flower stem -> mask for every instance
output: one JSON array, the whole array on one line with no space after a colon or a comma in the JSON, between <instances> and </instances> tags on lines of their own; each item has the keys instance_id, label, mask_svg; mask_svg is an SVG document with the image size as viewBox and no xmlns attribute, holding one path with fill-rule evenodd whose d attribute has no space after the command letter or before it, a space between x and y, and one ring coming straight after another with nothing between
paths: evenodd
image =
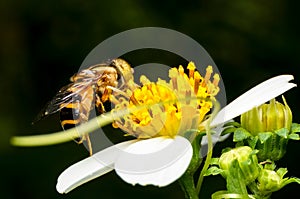
<instances>
[{"instance_id":1,"label":"flower stem","mask_svg":"<svg viewBox=\"0 0 300 199\"><path fill-rule=\"evenodd\" d=\"M253 182L249 184L248 187L250 191L254 194L254 198L257 199L268 199L270 198L272 193L264 194L260 193L260 191L258 189L256 182Z\"/></svg>"},{"instance_id":2,"label":"flower stem","mask_svg":"<svg viewBox=\"0 0 300 199\"><path fill-rule=\"evenodd\" d=\"M218 101L214 101L214 109L212 113L210 118L205 122L205 127L207 139L208 145L208 150L205 162L200 174L199 178L198 179L196 187L197 195L199 195L200 191L203 181L204 175L206 172L210 164L212 156L213 150L213 146L212 137L211 133L210 124L212 120L212 118L214 118L219 111L220 109L220 105Z\"/></svg>"},{"instance_id":3,"label":"flower stem","mask_svg":"<svg viewBox=\"0 0 300 199\"><path fill-rule=\"evenodd\" d=\"M194 182L194 175L197 170L201 164L202 160L202 159L199 154L201 140L203 136L202 134L197 134L192 142L193 152L193 156L189 166L184 174L179 180L179 182L183 191L185 192L185 197L188 199L198 199L198 194L197 194ZM198 131L191 130L187 132L186 135L193 134Z\"/></svg>"},{"instance_id":4,"label":"flower stem","mask_svg":"<svg viewBox=\"0 0 300 199\"><path fill-rule=\"evenodd\" d=\"M198 199L198 195L194 184L194 180L192 175L189 175L189 173L185 173L179 180L179 182L182 188L183 191L184 189L185 194L185 198L188 199Z\"/></svg>"},{"instance_id":5,"label":"flower stem","mask_svg":"<svg viewBox=\"0 0 300 199\"><path fill-rule=\"evenodd\" d=\"M213 149L212 140L211 133L209 129L207 129L206 134L207 132L208 147L208 151L206 159L204 165L202 169L199 177L198 180L196 188L197 196L200 192L200 191L202 184L205 172L206 172L209 166L211 160L212 154L212 147Z\"/></svg>"}]
</instances>

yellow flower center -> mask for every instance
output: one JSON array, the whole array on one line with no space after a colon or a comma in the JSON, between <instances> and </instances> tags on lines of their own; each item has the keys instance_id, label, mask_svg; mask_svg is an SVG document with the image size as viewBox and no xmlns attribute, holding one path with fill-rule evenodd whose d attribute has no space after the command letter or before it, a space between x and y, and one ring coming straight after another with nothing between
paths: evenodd
<instances>
[{"instance_id":1,"label":"yellow flower center","mask_svg":"<svg viewBox=\"0 0 300 199\"><path fill-rule=\"evenodd\" d=\"M183 135L188 129L199 129L199 124L204 120L207 113L209 112L213 105L212 101L216 99L214 97L219 91L218 83L220 78L217 74L213 77L212 83L210 80L212 72L212 67L208 65L205 77L201 76L198 71L195 71L196 67L192 61L188 65L189 75L185 74L182 65L177 68L173 68L169 70L170 81L168 82L160 79L156 82L150 82L145 76L141 76L140 79L142 86L137 88L131 84L125 95L118 98L114 96L112 100L116 105L113 111L121 110L125 108L134 108L140 106L145 106L145 108L139 110L131 113L123 118L117 119L113 124L114 127L123 129L125 131L130 135L132 135L138 138L148 138L160 136L164 136L173 137L179 134Z\"/></svg>"}]
</instances>

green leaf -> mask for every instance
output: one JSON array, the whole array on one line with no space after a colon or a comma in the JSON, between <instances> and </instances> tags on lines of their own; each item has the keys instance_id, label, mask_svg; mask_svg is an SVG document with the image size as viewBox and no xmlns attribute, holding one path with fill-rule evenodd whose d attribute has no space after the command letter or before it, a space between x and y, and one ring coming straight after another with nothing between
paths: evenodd
<instances>
[{"instance_id":1,"label":"green leaf","mask_svg":"<svg viewBox=\"0 0 300 199\"><path fill-rule=\"evenodd\" d=\"M240 141L236 143L235 148L236 148L240 147L245 146L243 141Z\"/></svg>"},{"instance_id":2,"label":"green leaf","mask_svg":"<svg viewBox=\"0 0 300 199\"><path fill-rule=\"evenodd\" d=\"M256 149L255 149L249 154L251 155L255 155L260 151Z\"/></svg>"},{"instance_id":3,"label":"green leaf","mask_svg":"<svg viewBox=\"0 0 300 199\"><path fill-rule=\"evenodd\" d=\"M291 127L291 131L292 135L294 133L299 133L300 131L300 124L296 123L292 123Z\"/></svg>"},{"instance_id":4,"label":"green leaf","mask_svg":"<svg viewBox=\"0 0 300 199\"><path fill-rule=\"evenodd\" d=\"M255 137L251 137L246 141L248 141L248 145L253 149L255 149L256 144L258 140L258 138L256 135Z\"/></svg>"},{"instance_id":5,"label":"green leaf","mask_svg":"<svg viewBox=\"0 0 300 199\"><path fill-rule=\"evenodd\" d=\"M283 179L283 180L280 187L281 188L291 183L295 182L299 184L300 184L300 179L295 177L291 178L287 178Z\"/></svg>"},{"instance_id":6,"label":"green leaf","mask_svg":"<svg viewBox=\"0 0 300 199\"><path fill-rule=\"evenodd\" d=\"M262 133L258 133L258 138L262 144L266 142L272 135L274 133L270 132L260 132Z\"/></svg>"},{"instance_id":7,"label":"green leaf","mask_svg":"<svg viewBox=\"0 0 300 199\"><path fill-rule=\"evenodd\" d=\"M236 127L228 127L226 128L222 131L221 136L232 133L236 130Z\"/></svg>"},{"instance_id":8,"label":"green leaf","mask_svg":"<svg viewBox=\"0 0 300 199\"><path fill-rule=\"evenodd\" d=\"M282 128L278 130L275 130L275 134L276 134L284 138L287 138L289 133L289 130L285 128Z\"/></svg>"},{"instance_id":9,"label":"green leaf","mask_svg":"<svg viewBox=\"0 0 300 199\"><path fill-rule=\"evenodd\" d=\"M234 193L244 195L244 196L248 195L246 185L244 180L244 176L243 176L239 167L239 164L237 160L234 160L229 169L229 170L228 174L226 178L227 184L227 188L230 193Z\"/></svg>"},{"instance_id":10,"label":"green leaf","mask_svg":"<svg viewBox=\"0 0 300 199\"><path fill-rule=\"evenodd\" d=\"M299 140L300 138L298 134L294 133L289 135L288 134L288 139L297 140Z\"/></svg>"},{"instance_id":11,"label":"green leaf","mask_svg":"<svg viewBox=\"0 0 300 199\"><path fill-rule=\"evenodd\" d=\"M233 141L236 142L242 141L246 139L252 135L248 132L248 131L243 128L237 128L234 133Z\"/></svg>"},{"instance_id":12,"label":"green leaf","mask_svg":"<svg viewBox=\"0 0 300 199\"><path fill-rule=\"evenodd\" d=\"M275 162L270 160L266 160L263 168L266 169L271 170L275 170L276 166ZM262 163L263 162L259 163L262 164Z\"/></svg>"},{"instance_id":13,"label":"green leaf","mask_svg":"<svg viewBox=\"0 0 300 199\"><path fill-rule=\"evenodd\" d=\"M233 148L229 147L225 147L227 148L223 148L221 154L222 152L222 154L227 152L231 150Z\"/></svg>"},{"instance_id":14,"label":"green leaf","mask_svg":"<svg viewBox=\"0 0 300 199\"><path fill-rule=\"evenodd\" d=\"M286 168L280 168L275 172L280 176L281 180L288 171Z\"/></svg>"},{"instance_id":15,"label":"green leaf","mask_svg":"<svg viewBox=\"0 0 300 199\"><path fill-rule=\"evenodd\" d=\"M241 124L237 122L236 122L232 121L234 122L229 122L223 125L225 127L231 127L229 126L237 127L237 128L241 127Z\"/></svg>"},{"instance_id":16,"label":"green leaf","mask_svg":"<svg viewBox=\"0 0 300 199\"><path fill-rule=\"evenodd\" d=\"M204 176L217 175L222 173L223 171L223 170L215 166L210 167L209 170L208 168L204 174Z\"/></svg>"},{"instance_id":17,"label":"green leaf","mask_svg":"<svg viewBox=\"0 0 300 199\"><path fill-rule=\"evenodd\" d=\"M210 165L219 165L219 158L212 158L210 162Z\"/></svg>"}]
</instances>

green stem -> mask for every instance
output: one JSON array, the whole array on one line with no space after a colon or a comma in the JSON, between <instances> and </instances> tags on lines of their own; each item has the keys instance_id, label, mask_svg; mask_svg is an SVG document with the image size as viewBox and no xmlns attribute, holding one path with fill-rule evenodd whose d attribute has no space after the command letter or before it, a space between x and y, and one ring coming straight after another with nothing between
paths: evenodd
<instances>
[{"instance_id":1,"label":"green stem","mask_svg":"<svg viewBox=\"0 0 300 199\"><path fill-rule=\"evenodd\" d=\"M197 194L198 195L199 195L203 180L204 176L204 175L206 172L208 168L211 161L213 145L212 142L212 138L211 133L209 129L207 129L207 133L208 147L208 151L206 159L203 167L200 174L197 184L196 188Z\"/></svg>"},{"instance_id":2,"label":"green stem","mask_svg":"<svg viewBox=\"0 0 300 199\"><path fill-rule=\"evenodd\" d=\"M193 176L192 176L187 173L185 173L179 180L179 182L181 186L185 193L185 198L188 199L198 199L198 194L195 188Z\"/></svg>"},{"instance_id":3,"label":"green stem","mask_svg":"<svg viewBox=\"0 0 300 199\"><path fill-rule=\"evenodd\" d=\"M203 135L199 134L191 137L195 137L195 138L192 142L193 152L193 156L189 166L184 174L179 180L179 182L183 191L185 192L185 197L191 199L198 199L198 195L194 184L194 175L197 170L201 164L202 160L202 159L199 155L200 147L200 143ZM194 134L195 132L199 132L196 130L191 130L187 132L186 135Z\"/></svg>"},{"instance_id":4,"label":"green stem","mask_svg":"<svg viewBox=\"0 0 300 199\"><path fill-rule=\"evenodd\" d=\"M265 195L260 192L257 186L256 182L253 182L249 184L248 187L251 192L252 192L255 199L268 199L270 198L272 193L266 194Z\"/></svg>"},{"instance_id":5,"label":"green stem","mask_svg":"<svg viewBox=\"0 0 300 199\"><path fill-rule=\"evenodd\" d=\"M200 191L203 181L204 175L206 172L210 164L212 156L213 150L213 145L211 132L210 128L210 124L213 117L214 118L220 109L220 105L218 101L213 101L214 105L214 109L212 113L210 118L205 122L205 127L207 139L208 145L208 150L205 162L200 174L200 176L199 176L196 188L197 193L199 196Z\"/></svg>"}]
</instances>

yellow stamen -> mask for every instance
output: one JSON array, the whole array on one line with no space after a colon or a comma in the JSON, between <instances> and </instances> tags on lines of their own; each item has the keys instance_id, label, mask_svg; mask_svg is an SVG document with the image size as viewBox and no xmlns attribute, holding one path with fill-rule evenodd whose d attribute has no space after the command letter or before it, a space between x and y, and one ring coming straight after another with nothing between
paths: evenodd
<instances>
[{"instance_id":1,"label":"yellow stamen","mask_svg":"<svg viewBox=\"0 0 300 199\"><path fill-rule=\"evenodd\" d=\"M138 105L139 104L134 95L131 95L130 100L134 105Z\"/></svg>"},{"instance_id":2,"label":"yellow stamen","mask_svg":"<svg viewBox=\"0 0 300 199\"><path fill-rule=\"evenodd\" d=\"M216 86L217 87L220 80L220 78L219 74L215 74L213 77L214 80L213 81L214 86Z\"/></svg>"},{"instance_id":3,"label":"yellow stamen","mask_svg":"<svg viewBox=\"0 0 300 199\"><path fill-rule=\"evenodd\" d=\"M196 68L196 67L193 62L190 62L187 67L188 70L189 68L189 78L193 78L194 76L194 72Z\"/></svg>"},{"instance_id":4,"label":"yellow stamen","mask_svg":"<svg viewBox=\"0 0 300 199\"><path fill-rule=\"evenodd\" d=\"M120 103L117 103L115 109L134 108L139 105L149 105L148 108L143 108L115 121L113 126L121 128L129 134L137 137L138 138L147 138L159 136L166 136L173 137L178 134L182 134L189 129L195 129L200 128L200 123L204 120L206 115L211 109L213 104L212 101L219 90L218 86L219 76L215 75L212 83L210 80L212 72L212 66L207 66L207 72L204 79L196 69L194 63L190 62L187 68L189 69L189 77L184 72L184 68L181 66L169 70L170 81L168 82L160 79L155 83L148 80L145 76L141 76L140 81L143 86L127 92L132 94L129 100L122 97L119 98Z\"/></svg>"},{"instance_id":5,"label":"yellow stamen","mask_svg":"<svg viewBox=\"0 0 300 199\"><path fill-rule=\"evenodd\" d=\"M197 94L198 92L198 90L200 83L201 76L197 70L194 75L194 93Z\"/></svg>"},{"instance_id":6,"label":"yellow stamen","mask_svg":"<svg viewBox=\"0 0 300 199\"><path fill-rule=\"evenodd\" d=\"M206 85L211 77L211 73L212 75L213 70L211 65L209 65L206 69L206 74L204 80L204 81Z\"/></svg>"},{"instance_id":7,"label":"yellow stamen","mask_svg":"<svg viewBox=\"0 0 300 199\"><path fill-rule=\"evenodd\" d=\"M140 78L140 81L143 85L151 83L150 82L150 80L144 75L143 74Z\"/></svg>"},{"instance_id":8,"label":"yellow stamen","mask_svg":"<svg viewBox=\"0 0 300 199\"><path fill-rule=\"evenodd\" d=\"M173 88L176 90L178 90L177 79L176 79L178 75L178 70L175 68L173 68L169 70L169 76L171 79Z\"/></svg>"},{"instance_id":9,"label":"yellow stamen","mask_svg":"<svg viewBox=\"0 0 300 199\"><path fill-rule=\"evenodd\" d=\"M179 71L180 75L184 75L185 73L184 74L184 69L182 65L180 65L178 69L178 73Z\"/></svg>"}]
</instances>

